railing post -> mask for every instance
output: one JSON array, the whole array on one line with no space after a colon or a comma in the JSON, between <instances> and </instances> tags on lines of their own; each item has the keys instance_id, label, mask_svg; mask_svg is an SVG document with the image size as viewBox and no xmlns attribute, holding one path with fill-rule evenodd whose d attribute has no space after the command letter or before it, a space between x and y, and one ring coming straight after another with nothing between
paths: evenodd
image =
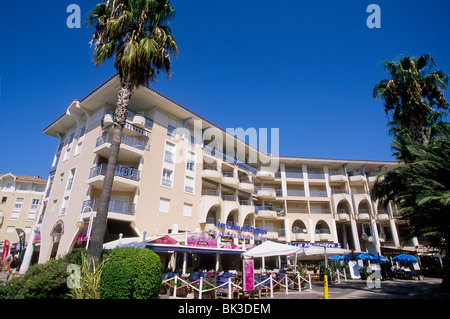
<instances>
[{"instance_id":1,"label":"railing post","mask_svg":"<svg viewBox=\"0 0 450 319\"><path fill-rule=\"evenodd\" d=\"M202 299L202 295L203 289L202 290L203 281L203 277L200 277L199 286L199 299Z\"/></svg>"},{"instance_id":2,"label":"railing post","mask_svg":"<svg viewBox=\"0 0 450 319\"><path fill-rule=\"evenodd\" d=\"M286 273L285 276L285 288L286 294L289 294L288 287L288 277Z\"/></svg>"},{"instance_id":3,"label":"railing post","mask_svg":"<svg viewBox=\"0 0 450 319\"><path fill-rule=\"evenodd\" d=\"M301 292L301 278L300 273L297 273L298 285L299 292Z\"/></svg>"},{"instance_id":4,"label":"railing post","mask_svg":"<svg viewBox=\"0 0 450 319\"><path fill-rule=\"evenodd\" d=\"M231 281L231 277L228 277L228 299L232 299L232 294L231 287L232 289Z\"/></svg>"},{"instance_id":5,"label":"railing post","mask_svg":"<svg viewBox=\"0 0 450 319\"><path fill-rule=\"evenodd\" d=\"M270 295L272 299L273 297L273 281L272 283L273 278L271 274L270 276Z\"/></svg>"},{"instance_id":6,"label":"railing post","mask_svg":"<svg viewBox=\"0 0 450 319\"><path fill-rule=\"evenodd\" d=\"M310 273L309 275L308 273L309 281L309 286L310 288L308 289L312 290L311 277Z\"/></svg>"},{"instance_id":7,"label":"railing post","mask_svg":"<svg viewBox=\"0 0 450 319\"><path fill-rule=\"evenodd\" d=\"M177 287L178 277L179 276L175 275L174 286L174 290L173 297L176 298L176 293Z\"/></svg>"}]
</instances>

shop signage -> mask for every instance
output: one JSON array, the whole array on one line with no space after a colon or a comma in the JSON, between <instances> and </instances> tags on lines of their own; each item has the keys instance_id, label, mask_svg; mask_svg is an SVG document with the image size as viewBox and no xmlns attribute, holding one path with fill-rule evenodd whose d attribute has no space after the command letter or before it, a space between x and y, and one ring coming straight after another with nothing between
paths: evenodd
<instances>
[{"instance_id":1,"label":"shop signage","mask_svg":"<svg viewBox=\"0 0 450 319\"><path fill-rule=\"evenodd\" d=\"M292 243L291 245L298 247L307 248L311 246L317 246L331 248L341 248L340 243Z\"/></svg>"},{"instance_id":2,"label":"shop signage","mask_svg":"<svg viewBox=\"0 0 450 319\"><path fill-rule=\"evenodd\" d=\"M252 233L256 235L265 235L267 234L267 230L261 229L261 228L245 226L240 226L236 224L234 225L231 223L220 223L220 221L219 221L216 226L217 228L225 230L231 230L235 231L248 232Z\"/></svg>"}]
</instances>

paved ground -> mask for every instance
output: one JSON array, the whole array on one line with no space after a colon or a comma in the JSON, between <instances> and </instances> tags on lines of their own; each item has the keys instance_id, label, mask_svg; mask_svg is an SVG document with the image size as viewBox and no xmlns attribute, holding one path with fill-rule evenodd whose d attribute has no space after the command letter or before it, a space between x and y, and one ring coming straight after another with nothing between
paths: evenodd
<instances>
[{"instance_id":1,"label":"paved ground","mask_svg":"<svg viewBox=\"0 0 450 319\"><path fill-rule=\"evenodd\" d=\"M442 279L436 278L426 278L423 280L403 280L397 279L386 281L381 281L381 288L368 288L366 282L362 280L352 280L344 281L329 286L329 299L433 299L438 298L438 292ZM273 298L269 296L263 296L261 300L271 299L322 299L324 295L324 289L323 284L313 284L311 290L308 286L300 292L297 290L289 290L289 294L286 294L284 288L282 292L274 292ZM160 299L174 299L173 296L165 295L161 295ZM192 299L194 295L190 294L185 298L175 298L178 299Z\"/></svg>"},{"instance_id":2,"label":"paved ground","mask_svg":"<svg viewBox=\"0 0 450 319\"><path fill-rule=\"evenodd\" d=\"M366 282L362 280L350 280L335 284L329 285L329 299L434 299L439 297L437 293L442 279L436 278L426 278L423 280L403 280L397 279L385 281L381 281L381 288L368 288ZM269 296L264 296L260 299L323 299L324 289L323 284L313 284L311 291L308 286L300 292L297 290L289 290L289 294L285 294L285 289L281 292L274 292L273 298ZM0 274L0 281L4 281L6 277L6 272L2 271ZM161 295L159 299L175 299L170 295ZM190 293L187 298L175 298L178 299L192 299L194 294Z\"/></svg>"}]
</instances>

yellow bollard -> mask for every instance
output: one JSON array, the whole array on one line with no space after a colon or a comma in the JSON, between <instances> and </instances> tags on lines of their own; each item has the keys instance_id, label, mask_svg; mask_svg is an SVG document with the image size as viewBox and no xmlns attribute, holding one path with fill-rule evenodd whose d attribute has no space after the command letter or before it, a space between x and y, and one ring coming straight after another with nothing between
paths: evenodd
<instances>
[{"instance_id":1,"label":"yellow bollard","mask_svg":"<svg viewBox=\"0 0 450 319\"><path fill-rule=\"evenodd\" d=\"M324 298L322 299L329 299L328 296L328 288L327 275L324 275Z\"/></svg>"}]
</instances>

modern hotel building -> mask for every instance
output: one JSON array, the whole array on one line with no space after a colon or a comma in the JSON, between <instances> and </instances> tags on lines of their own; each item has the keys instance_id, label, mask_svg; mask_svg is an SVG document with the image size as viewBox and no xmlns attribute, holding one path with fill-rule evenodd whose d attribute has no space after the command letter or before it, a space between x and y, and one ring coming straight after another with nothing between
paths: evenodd
<instances>
[{"instance_id":1,"label":"modern hotel building","mask_svg":"<svg viewBox=\"0 0 450 319\"><path fill-rule=\"evenodd\" d=\"M379 173L400 166L400 162L384 161L325 159L276 156L264 153L228 132L148 87L139 87L132 96L123 135L109 209L105 243L121 238L147 236L200 232L210 233L220 239L220 243L231 242L242 247L266 239L292 243L339 243L343 248L380 253L384 247L398 248L413 247L417 242L403 242L399 235L404 222L398 220L395 207L390 204L385 206L371 199L369 192ZM87 224L96 211L109 154L114 110L120 81L115 75L81 100L74 100L65 113L44 129L44 133L59 140L51 167L39 220L34 229L41 237L40 242L29 240L27 256L39 250L39 262L44 262L51 258L86 245L86 228L80 227L80 219Z\"/></svg>"}]
</instances>

